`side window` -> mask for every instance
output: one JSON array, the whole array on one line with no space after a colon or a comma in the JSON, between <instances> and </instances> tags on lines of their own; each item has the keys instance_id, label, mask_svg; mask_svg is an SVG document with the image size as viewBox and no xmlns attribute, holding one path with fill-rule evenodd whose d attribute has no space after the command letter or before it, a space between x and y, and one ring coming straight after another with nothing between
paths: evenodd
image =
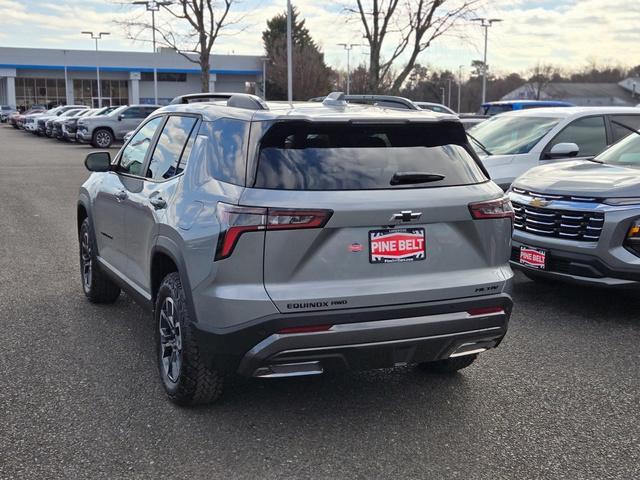
<instances>
[{"instance_id":1,"label":"side window","mask_svg":"<svg viewBox=\"0 0 640 480\"><path fill-rule=\"evenodd\" d=\"M155 132L164 119L163 117L156 117L148 122L136 133L123 150L119 160L118 172L134 175L140 175L145 160L146 154L153 140Z\"/></svg>"},{"instance_id":2,"label":"side window","mask_svg":"<svg viewBox=\"0 0 640 480\"><path fill-rule=\"evenodd\" d=\"M604 117L600 116L579 119L570 124L555 137L547 146L546 151L548 151L555 145L559 143L574 143L578 145L579 149L578 157L597 155L607 147L607 142Z\"/></svg>"},{"instance_id":3,"label":"side window","mask_svg":"<svg viewBox=\"0 0 640 480\"><path fill-rule=\"evenodd\" d=\"M132 107L127 109L121 114L123 118L143 118L147 115L143 115L142 108L138 107Z\"/></svg>"},{"instance_id":4,"label":"side window","mask_svg":"<svg viewBox=\"0 0 640 480\"><path fill-rule=\"evenodd\" d=\"M178 169L181 157L194 126L198 118L186 116L170 116L164 126L157 143L150 161L146 176L156 181L161 181L170 178L179 173Z\"/></svg>"},{"instance_id":5,"label":"side window","mask_svg":"<svg viewBox=\"0 0 640 480\"><path fill-rule=\"evenodd\" d=\"M141 116L144 117L151 115L157 108L155 107L143 107L142 109Z\"/></svg>"},{"instance_id":6,"label":"side window","mask_svg":"<svg viewBox=\"0 0 640 480\"><path fill-rule=\"evenodd\" d=\"M633 129L640 130L640 115L613 115L608 118L610 118L613 135L613 144L633 133L629 128L623 126L627 126Z\"/></svg>"},{"instance_id":7,"label":"side window","mask_svg":"<svg viewBox=\"0 0 640 480\"><path fill-rule=\"evenodd\" d=\"M208 136L207 149L207 156L209 163L209 167L214 178L218 180L238 185L245 185L245 180L247 153L246 149L250 123L245 121L226 118L222 118L211 122L203 122L199 134Z\"/></svg>"}]
</instances>

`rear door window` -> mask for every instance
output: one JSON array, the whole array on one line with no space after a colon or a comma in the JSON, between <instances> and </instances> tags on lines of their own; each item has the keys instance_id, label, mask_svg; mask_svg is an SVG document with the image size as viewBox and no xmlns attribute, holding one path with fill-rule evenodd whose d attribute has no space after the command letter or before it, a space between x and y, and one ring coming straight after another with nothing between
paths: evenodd
<instances>
[{"instance_id":1,"label":"rear door window","mask_svg":"<svg viewBox=\"0 0 640 480\"><path fill-rule=\"evenodd\" d=\"M357 190L407 188L423 188L473 184L488 180L466 148L466 135L461 124L450 122L380 125L344 123L314 123L290 121L277 123L269 129L260 142L255 187L259 188L289 190Z\"/></svg>"},{"instance_id":2,"label":"rear door window","mask_svg":"<svg viewBox=\"0 0 640 480\"><path fill-rule=\"evenodd\" d=\"M640 130L640 115L610 115L610 119L613 136L613 143L615 143L626 137L630 134L633 133L631 129Z\"/></svg>"},{"instance_id":3,"label":"rear door window","mask_svg":"<svg viewBox=\"0 0 640 480\"><path fill-rule=\"evenodd\" d=\"M576 120L570 124L555 137L549 144L545 150L547 152L555 145L561 143L574 143L578 145L579 149L578 157L589 156L594 156L603 151L607 146L607 138L604 119L603 115L583 118Z\"/></svg>"}]
</instances>

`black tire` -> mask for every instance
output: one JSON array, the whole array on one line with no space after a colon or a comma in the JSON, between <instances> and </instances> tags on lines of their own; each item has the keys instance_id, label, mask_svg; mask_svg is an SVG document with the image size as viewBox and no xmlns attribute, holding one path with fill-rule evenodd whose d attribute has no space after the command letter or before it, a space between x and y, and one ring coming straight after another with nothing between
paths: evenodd
<instances>
[{"instance_id":1,"label":"black tire","mask_svg":"<svg viewBox=\"0 0 640 480\"><path fill-rule=\"evenodd\" d=\"M161 381L166 392L171 401L182 406L210 404L220 397L223 387L223 375L206 365L200 353L194 334L194 328L187 306L187 302L179 274L175 272L166 276L161 283L155 303L154 316L156 327L157 362Z\"/></svg>"},{"instance_id":2,"label":"black tire","mask_svg":"<svg viewBox=\"0 0 640 480\"><path fill-rule=\"evenodd\" d=\"M108 148L112 145L114 141L114 137L112 132L108 129L100 128L95 130L93 134L91 143L93 147L103 149Z\"/></svg>"},{"instance_id":3,"label":"black tire","mask_svg":"<svg viewBox=\"0 0 640 480\"><path fill-rule=\"evenodd\" d=\"M93 303L101 304L106 303L114 303L120 294L120 289L107 275L101 268L97 260L97 252L96 243L90 227L89 219L85 218L81 226L79 234L80 258L80 270L83 289L86 297Z\"/></svg>"},{"instance_id":4,"label":"black tire","mask_svg":"<svg viewBox=\"0 0 640 480\"><path fill-rule=\"evenodd\" d=\"M430 372L444 374L452 374L471 365L476 359L478 355L467 355L465 356L457 357L434 361L432 362L426 362L419 364L419 367L424 370Z\"/></svg>"}]
</instances>

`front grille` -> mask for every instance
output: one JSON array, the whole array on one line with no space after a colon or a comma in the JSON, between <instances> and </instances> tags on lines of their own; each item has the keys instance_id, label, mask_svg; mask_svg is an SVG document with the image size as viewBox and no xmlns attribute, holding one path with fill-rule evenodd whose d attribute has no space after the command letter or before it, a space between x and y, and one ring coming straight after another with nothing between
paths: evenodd
<instances>
[{"instance_id":1,"label":"front grille","mask_svg":"<svg viewBox=\"0 0 640 480\"><path fill-rule=\"evenodd\" d=\"M516 202L512 202L515 215L514 225L515 229L542 236L570 239L580 241L595 242L599 240L604 222L604 213L588 211L561 210L549 208L538 208Z\"/></svg>"}]
</instances>

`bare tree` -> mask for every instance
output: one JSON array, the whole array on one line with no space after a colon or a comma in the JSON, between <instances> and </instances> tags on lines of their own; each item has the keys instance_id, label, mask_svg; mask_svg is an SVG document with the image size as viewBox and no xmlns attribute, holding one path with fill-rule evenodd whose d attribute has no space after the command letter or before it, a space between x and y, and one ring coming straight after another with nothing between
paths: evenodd
<instances>
[{"instance_id":1,"label":"bare tree","mask_svg":"<svg viewBox=\"0 0 640 480\"><path fill-rule=\"evenodd\" d=\"M559 73L557 68L552 65L539 63L530 70L530 77L528 81L528 87L534 100L540 100L542 94L544 90Z\"/></svg>"},{"instance_id":2,"label":"bare tree","mask_svg":"<svg viewBox=\"0 0 640 480\"><path fill-rule=\"evenodd\" d=\"M391 91L398 92L415 66L419 55L430 47L434 40L450 32L461 20L468 19L481 0L356 0L356 7L346 7L362 24L364 35L370 47L369 73L369 88L372 94L379 92L384 84L389 84ZM405 60L405 64L394 73L393 66L401 60ZM394 45L389 49L389 55L384 55L386 45L393 42Z\"/></svg>"},{"instance_id":3,"label":"bare tree","mask_svg":"<svg viewBox=\"0 0 640 480\"><path fill-rule=\"evenodd\" d=\"M232 7L239 0L178 0L168 5L161 5L161 11L167 12L173 21L167 21L156 25L155 30L160 36L158 44L171 48L188 60L193 63L199 65L201 72L201 87L203 92L207 92L209 88L210 72L210 57L212 49L215 43L222 34L222 30L231 25L239 23L241 19L231 20L229 14ZM142 21L139 18L116 23L124 27L131 39L138 40L143 33L153 28L150 22Z\"/></svg>"}]
</instances>

